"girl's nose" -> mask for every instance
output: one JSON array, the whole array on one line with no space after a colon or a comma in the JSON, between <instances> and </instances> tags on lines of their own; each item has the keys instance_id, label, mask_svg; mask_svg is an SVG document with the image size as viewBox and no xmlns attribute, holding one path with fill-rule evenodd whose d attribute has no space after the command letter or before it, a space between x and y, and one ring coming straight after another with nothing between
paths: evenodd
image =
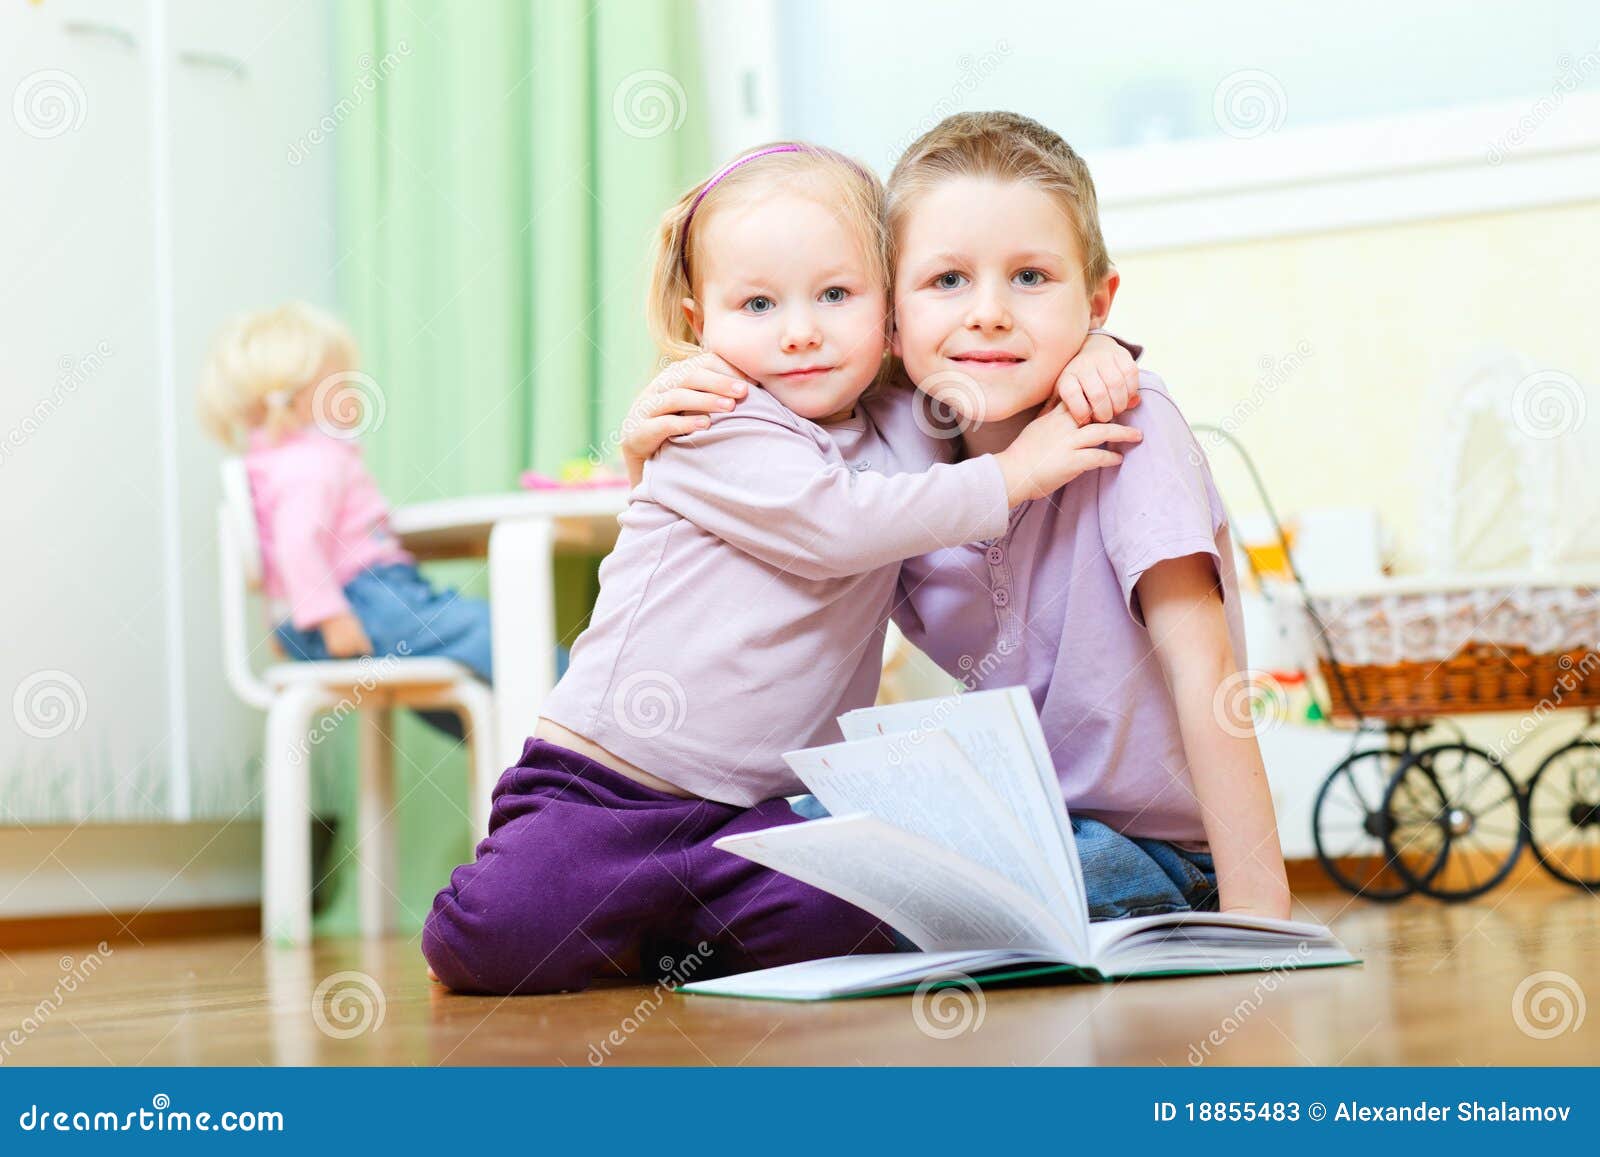
<instances>
[{"instance_id":1,"label":"girl's nose","mask_svg":"<svg viewBox=\"0 0 1600 1157\"><path fill-rule=\"evenodd\" d=\"M782 350L788 354L818 347L821 343L821 334L813 316L808 311L792 314L782 336Z\"/></svg>"}]
</instances>

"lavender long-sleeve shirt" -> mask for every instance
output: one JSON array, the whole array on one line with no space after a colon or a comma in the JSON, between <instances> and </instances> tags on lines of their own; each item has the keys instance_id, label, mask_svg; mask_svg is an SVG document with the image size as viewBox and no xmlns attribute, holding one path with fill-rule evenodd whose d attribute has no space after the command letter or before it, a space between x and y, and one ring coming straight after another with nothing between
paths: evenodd
<instances>
[{"instance_id":1,"label":"lavender long-sleeve shirt","mask_svg":"<svg viewBox=\"0 0 1600 1157\"><path fill-rule=\"evenodd\" d=\"M862 401L849 421L824 427L795 415L757 387L733 411L712 415L710 428L669 442L650 463L621 520L620 540L600 568L601 590L588 628L574 644L570 667L539 713L642 769L696 795L741 806L805 790L780 757L786 750L838 740L835 716L872 703L879 683L883 638L903 558L1004 533L1008 516L1004 479L992 455L906 474L907 461L889 448L896 443L926 452L913 407L899 390Z\"/></svg>"}]
</instances>

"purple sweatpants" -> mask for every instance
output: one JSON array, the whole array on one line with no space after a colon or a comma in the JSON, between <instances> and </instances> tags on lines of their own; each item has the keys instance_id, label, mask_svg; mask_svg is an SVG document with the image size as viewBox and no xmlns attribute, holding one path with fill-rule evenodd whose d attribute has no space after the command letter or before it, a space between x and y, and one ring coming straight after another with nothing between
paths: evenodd
<instances>
[{"instance_id":1,"label":"purple sweatpants","mask_svg":"<svg viewBox=\"0 0 1600 1157\"><path fill-rule=\"evenodd\" d=\"M660 793L564 747L531 737L518 764L506 771L495 788L488 836L478 845L475 861L458 867L436 898L422 933L422 951L441 981L456 991L497 994L542 993L585 988L593 977L643 949L648 967L661 945L685 948L705 942L710 950L693 979L827 956L895 950L890 933L875 917L820 890L711 846L720 837L802 821L782 798L747 809L705 800L686 800Z\"/></svg>"}]
</instances>

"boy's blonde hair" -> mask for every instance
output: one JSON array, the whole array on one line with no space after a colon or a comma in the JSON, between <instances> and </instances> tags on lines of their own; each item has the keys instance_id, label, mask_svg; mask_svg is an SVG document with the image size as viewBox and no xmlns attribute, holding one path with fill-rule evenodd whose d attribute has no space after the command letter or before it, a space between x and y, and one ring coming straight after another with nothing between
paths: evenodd
<instances>
[{"instance_id":1,"label":"boy's blonde hair","mask_svg":"<svg viewBox=\"0 0 1600 1157\"><path fill-rule=\"evenodd\" d=\"M912 144L898 160L889 178L887 219L891 250L895 255L909 210L918 195L941 181L957 177L983 177L1030 184L1055 198L1071 220L1079 241L1086 284L1094 290L1112 270L1100 225L1096 192L1087 164L1060 135L1030 118L1009 111L959 113L946 118Z\"/></svg>"},{"instance_id":2,"label":"boy's blonde hair","mask_svg":"<svg viewBox=\"0 0 1600 1157\"><path fill-rule=\"evenodd\" d=\"M718 208L767 191L803 189L808 181L823 194L819 199L856 235L869 262L869 270L887 295L890 283L886 232L884 226L885 194L883 184L871 170L833 149L802 142L780 141L749 150L685 193L663 216L657 234L647 302L647 319L650 333L663 357L674 360L698 354L701 348L681 306L684 299L698 299L699 268L703 268L703 254L697 242L706 221Z\"/></svg>"},{"instance_id":3,"label":"boy's blonde hair","mask_svg":"<svg viewBox=\"0 0 1600 1157\"><path fill-rule=\"evenodd\" d=\"M207 431L226 446L237 446L247 431L264 426L274 440L284 432L289 418L289 402L293 395L331 372L355 369L360 355L353 335L337 317L302 302L292 302L272 309L242 314L227 321L215 336L202 373L198 396L199 415Z\"/></svg>"}]
</instances>

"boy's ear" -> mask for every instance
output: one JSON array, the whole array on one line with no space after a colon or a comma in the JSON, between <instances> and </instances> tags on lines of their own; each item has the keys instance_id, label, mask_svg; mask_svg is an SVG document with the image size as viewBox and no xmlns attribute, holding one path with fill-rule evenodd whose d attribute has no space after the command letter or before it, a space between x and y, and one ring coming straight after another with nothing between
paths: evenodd
<instances>
[{"instance_id":1,"label":"boy's ear","mask_svg":"<svg viewBox=\"0 0 1600 1157\"><path fill-rule=\"evenodd\" d=\"M684 297L679 301L685 318L698 341L702 336L703 332L704 318L695 300L689 297Z\"/></svg>"},{"instance_id":2,"label":"boy's ear","mask_svg":"<svg viewBox=\"0 0 1600 1157\"><path fill-rule=\"evenodd\" d=\"M1113 300L1120 285L1120 274L1113 266L1098 287L1090 296L1089 302L1090 310L1090 328L1098 328L1104 326L1109 315Z\"/></svg>"}]
</instances>

